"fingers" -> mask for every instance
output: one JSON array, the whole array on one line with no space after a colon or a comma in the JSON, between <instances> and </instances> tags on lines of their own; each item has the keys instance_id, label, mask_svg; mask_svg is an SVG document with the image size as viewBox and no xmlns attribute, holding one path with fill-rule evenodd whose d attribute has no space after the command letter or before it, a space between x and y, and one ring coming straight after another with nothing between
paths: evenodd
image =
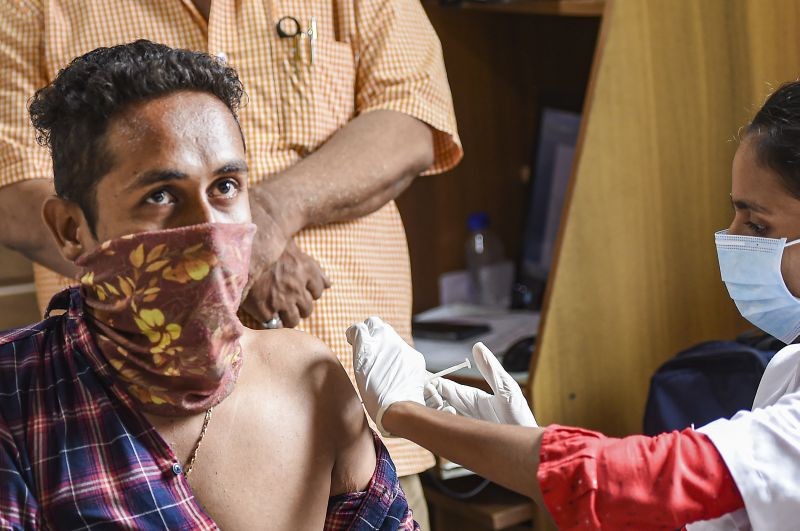
<instances>
[{"instance_id":1,"label":"fingers","mask_svg":"<svg viewBox=\"0 0 800 531\"><path fill-rule=\"evenodd\" d=\"M509 384L512 383L516 384L511 376L505 370L491 351L483 343L479 342L473 346L473 356L476 366L495 394L505 391L506 394L510 389Z\"/></svg>"},{"instance_id":2,"label":"fingers","mask_svg":"<svg viewBox=\"0 0 800 531\"><path fill-rule=\"evenodd\" d=\"M314 310L314 300L309 292L305 290L293 293L289 291L280 292L281 287L274 284L269 285L270 292L269 295L263 299L254 301L263 317L264 321L269 320L276 314L280 317L284 327L293 328L297 326L301 319L311 316Z\"/></svg>"},{"instance_id":3,"label":"fingers","mask_svg":"<svg viewBox=\"0 0 800 531\"><path fill-rule=\"evenodd\" d=\"M358 337L364 339L373 337L375 331L383 327L385 323L378 316L372 316L366 319L365 319L363 323L355 323L347 329L346 333L348 341L353 346L353 341Z\"/></svg>"},{"instance_id":4,"label":"fingers","mask_svg":"<svg viewBox=\"0 0 800 531\"><path fill-rule=\"evenodd\" d=\"M348 328L346 332L346 336L347 340L350 345L355 345L356 341L363 341L364 338L369 336L369 333L367 327L364 323L355 323Z\"/></svg>"},{"instance_id":5,"label":"fingers","mask_svg":"<svg viewBox=\"0 0 800 531\"><path fill-rule=\"evenodd\" d=\"M394 332L390 325L386 324L379 316L370 316L361 323L354 323L346 332L348 341L352 346L354 340L358 337L369 338L374 337L376 332L384 328L390 329Z\"/></svg>"},{"instance_id":6,"label":"fingers","mask_svg":"<svg viewBox=\"0 0 800 531\"><path fill-rule=\"evenodd\" d=\"M480 391L477 389L455 383L451 380L444 378L436 378L430 382L441 397L447 402L458 410L465 409L470 404L474 402L474 395Z\"/></svg>"},{"instance_id":7,"label":"fingers","mask_svg":"<svg viewBox=\"0 0 800 531\"><path fill-rule=\"evenodd\" d=\"M442 400L440 396L436 395L427 395L425 404L428 408L452 414L458 414L457 410L451 405L447 402Z\"/></svg>"},{"instance_id":8,"label":"fingers","mask_svg":"<svg viewBox=\"0 0 800 531\"><path fill-rule=\"evenodd\" d=\"M309 293L307 292L300 296L300 299L296 303L296 304L300 317L305 318L309 317L312 313L314 308L314 302Z\"/></svg>"},{"instance_id":9,"label":"fingers","mask_svg":"<svg viewBox=\"0 0 800 531\"><path fill-rule=\"evenodd\" d=\"M440 394L437 392L435 387L432 383L428 382L423 389L423 393L425 400L426 406L430 408L437 409L442 409L444 406L444 401Z\"/></svg>"},{"instance_id":10,"label":"fingers","mask_svg":"<svg viewBox=\"0 0 800 531\"><path fill-rule=\"evenodd\" d=\"M255 281L249 299L257 299L248 303L252 306L256 306L262 321L267 321L277 313L285 327L293 328L299 325L301 319L311 316L314 310L314 301L320 298L330 284L321 267L316 260L302 251L291 239L278 260L262 271L260 276Z\"/></svg>"},{"instance_id":11,"label":"fingers","mask_svg":"<svg viewBox=\"0 0 800 531\"><path fill-rule=\"evenodd\" d=\"M346 335L348 343L353 346L353 369L357 374L361 371L367 362L370 354L370 350L364 347L365 343L370 339L369 333L364 323L357 323L348 328Z\"/></svg>"},{"instance_id":12,"label":"fingers","mask_svg":"<svg viewBox=\"0 0 800 531\"><path fill-rule=\"evenodd\" d=\"M347 329L346 334L348 343L353 346L353 370L358 374L367 364L372 353L372 349L366 347L365 345L372 339L365 323L356 323Z\"/></svg>"},{"instance_id":13,"label":"fingers","mask_svg":"<svg viewBox=\"0 0 800 531\"><path fill-rule=\"evenodd\" d=\"M306 289L313 299L316 300L320 298L325 290L331 287L331 283L319 264L316 260L313 260L307 267L308 271L307 275L309 279L306 285Z\"/></svg>"},{"instance_id":14,"label":"fingers","mask_svg":"<svg viewBox=\"0 0 800 531\"><path fill-rule=\"evenodd\" d=\"M424 398L426 407L453 414L458 414L455 408L443 399L432 382L428 382L423 389Z\"/></svg>"},{"instance_id":15,"label":"fingers","mask_svg":"<svg viewBox=\"0 0 800 531\"><path fill-rule=\"evenodd\" d=\"M329 288L330 284L325 277L313 277L306 283L306 290L313 300L318 300L322 295L325 289Z\"/></svg>"},{"instance_id":16,"label":"fingers","mask_svg":"<svg viewBox=\"0 0 800 531\"><path fill-rule=\"evenodd\" d=\"M264 322L270 320L274 316L274 312L266 304L260 290L261 286L256 284L241 304L241 306L256 322Z\"/></svg>"},{"instance_id":17,"label":"fingers","mask_svg":"<svg viewBox=\"0 0 800 531\"><path fill-rule=\"evenodd\" d=\"M285 327L292 328L296 327L299 323L301 319L311 316L314 310L314 301L309 292L303 291L290 298L288 295L284 295L279 299L281 304L275 304L276 307L270 315L277 313L281 319Z\"/></svg>"},{"instance_id":18,"label":"fingers","mask_svg":"<svg viewBox=\"0 0 800 531\"><path fill-rule=\"evenodd\" d=\"M426 407L433 409L440 410L446 407L445 402L438 393L433 395L424 395Z\"/></svg>"},{"instance_id":19,"label":"fingers","mask_svg":"<svg viewBox=\"0 0 800 531\"><path fill-rule=\"evenodd\" d=\"M479 389L465 385L458 384L445 378L436 378L430 382L444 401L442 409L447 411L448 407L458 414L464 416L486 420L497 420L493 417L487 416L484 405L493 398L490 395Z\"/></svg>"},{"instance_id":20,"label":"fingers","mask_svg":"<svg viewBox=\"0 0 800 531\"><path fill-rule=\"evenodd\" d=\"M376 316L370 316L364 321L367 326L369 331L372 336L378 330L384 327L389 327L380 317Z\"/></svg>"},{"instance_id":21,"label":"fingers","mask_svg":"<svg viewBox=\"0 0 800 531\"><path fill-rule=\"evenodd\" d=\"M285 328L294 328L299 324L300 320L300 314L296 305L291 305L288 309L284 310L279 310L278 314Z\"/></svg>"}]
</instances>

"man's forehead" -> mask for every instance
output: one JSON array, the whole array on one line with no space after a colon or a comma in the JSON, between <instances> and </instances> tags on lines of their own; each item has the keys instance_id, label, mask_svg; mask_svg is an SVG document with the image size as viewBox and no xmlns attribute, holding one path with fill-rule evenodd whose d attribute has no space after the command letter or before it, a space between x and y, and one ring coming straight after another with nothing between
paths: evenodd
<instances>
[{"instance_id":1,"label":"man's forehead","mask_svg":"<svg viewBox=\"0 0 800 531\"><path fill-rule=\"evenodd\" d=\"M132 103L109 122L109 133L118 134L125 138L138 138L146 135L183 134L195 135L204 134L211 134L231 127L238 128L235 118L223 102L211 94L193 91L181 91L139 102Z\"/></svg>"},{"instance_id":2,"label":"man's forehead","mask_svg":"<svg viewBox=\"0 0 800 531\"><path fill-rule=\"evenodd\" d=\"M113 118L107 131L105 144L112 161L109 173L117 173L113 183L105 183L116 188L129 190L132 185L151 185L158 180L175 180L176 176L181 176L181 180L191 175L204 175L235 163L238 173L247 173L240 130L231 112L221 101L211 94L183 91L132 105ZM139 179L143 176L149 176L143 182Z\"/></svg>"}]
</instances>

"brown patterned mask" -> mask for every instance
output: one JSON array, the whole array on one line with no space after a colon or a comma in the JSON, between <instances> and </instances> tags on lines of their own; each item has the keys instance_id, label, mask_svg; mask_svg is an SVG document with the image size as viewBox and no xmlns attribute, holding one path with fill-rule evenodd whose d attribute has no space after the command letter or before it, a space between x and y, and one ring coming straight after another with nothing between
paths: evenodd
<instances>
[{"instance_id":1,"label":"brown patterned mask","mask_svg":"<svg viewBox=\"0 0 800 531\"><path fill-rule=\"evenodd\" d=\"M247 280L250 254L255 225L214 223L130 235L103 243L100 247L76 263L82 268L81 291L97 345L112 367L120 383L141 405L145 412L163 415L185 415L202 411L217 404L232 391L242 363L242 355L239 340L244 330L236 315Z\"/></svg>"}]
</instances>

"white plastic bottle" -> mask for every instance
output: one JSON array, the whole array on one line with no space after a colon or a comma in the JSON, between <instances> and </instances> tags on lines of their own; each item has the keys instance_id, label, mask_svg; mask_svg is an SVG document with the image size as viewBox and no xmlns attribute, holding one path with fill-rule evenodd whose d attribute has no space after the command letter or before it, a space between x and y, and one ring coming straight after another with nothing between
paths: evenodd
<instances>
[{"instance_id":1,"label":"white plastic bottle","mask_svg":"<svg viewBox=\"0 0 800 531\"><path fill-rule=\"evenodd\" d=\"M469 276L468 296L471 303L481 305L496 305L497 294L492 293L488 286L483 285L482 278L487 275L481 275L481 270L487 266L504 261L504 249L502 243L495 233L489 229L490 221L488 214L484 212L475 212L468 215L467 226L469 232L465 248L466 263Z\"/></svg>"}]
</instances>

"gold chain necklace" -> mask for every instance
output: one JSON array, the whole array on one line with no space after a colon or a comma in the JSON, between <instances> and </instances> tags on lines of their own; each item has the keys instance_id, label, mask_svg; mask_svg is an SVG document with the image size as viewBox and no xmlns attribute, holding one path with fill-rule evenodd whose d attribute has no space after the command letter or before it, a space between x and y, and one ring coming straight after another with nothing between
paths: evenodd
<instances>
[{"instance_id":1,"label":"gold chain necklace","mask_svg":"<svg viewBox=\"0 0 800 531\"><path fill-rule=\"evenodd\" d=\"M213 407L206 411L200 434L191 454L188 462L184 469L184 475L188 478L193 468L201 444L206 433L209 422L211 418Z\"/></svg>"}]
</instances>

